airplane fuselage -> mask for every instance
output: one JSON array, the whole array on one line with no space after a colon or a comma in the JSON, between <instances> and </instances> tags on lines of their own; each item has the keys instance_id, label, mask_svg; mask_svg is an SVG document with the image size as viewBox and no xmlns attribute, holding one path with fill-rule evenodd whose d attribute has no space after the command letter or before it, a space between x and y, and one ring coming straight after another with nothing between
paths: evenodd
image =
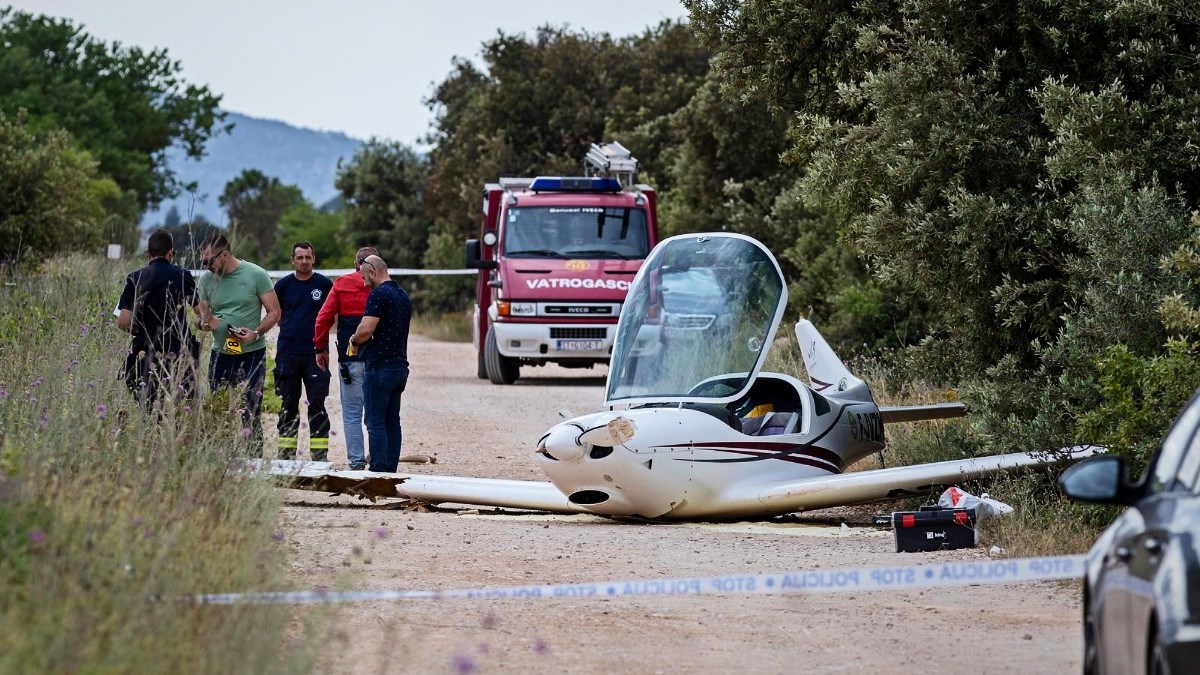
<instances>
[{"instance_id":1,"label":"airplane fuselage","mask_svg":"<svg viewBox=\"0 0 1200 675\"><path fill-rule=\"evenodd\" d=\"M725 409L706 406L643 407L585 415L555 425L541 440L534 460L570 502L599 515L657 518L725 517L755 514L752 497L750 508L736 506L768 485L842 473L849 465L884 447L883 423L877 406L865 395L861 401L817 396L793 377L763 372L759 378L780 380L794 386L801 402L798 410L775 411L767 419L774 427L758 427L761 420L737 418ZM632 437L620 443L588 442L584 432L611 424L615 420L632 428Z\"/></svg>"}]
</instances>

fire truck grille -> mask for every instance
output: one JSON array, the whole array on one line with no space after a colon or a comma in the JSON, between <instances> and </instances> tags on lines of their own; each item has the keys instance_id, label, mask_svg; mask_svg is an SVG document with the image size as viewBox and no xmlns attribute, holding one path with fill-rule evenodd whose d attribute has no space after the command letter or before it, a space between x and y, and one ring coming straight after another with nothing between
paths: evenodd
<instances>
[{"instance_id":1,"label":"fire truck grille","mask_svg":"<svg viewBox=\"0 0 1200 675\"><path fill-rule=\"evenodd\" d=\"M607 327L550 327L550 339L605 339L607 336Z\"/></svg>"}]
</instances>

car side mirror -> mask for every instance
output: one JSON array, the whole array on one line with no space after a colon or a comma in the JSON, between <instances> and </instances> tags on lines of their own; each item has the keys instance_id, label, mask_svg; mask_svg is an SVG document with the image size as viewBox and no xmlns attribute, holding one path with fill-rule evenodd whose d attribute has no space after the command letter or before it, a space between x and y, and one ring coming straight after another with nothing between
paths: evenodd
<instances>
[{"instance_id":1,"label":"car side mirror","mask_svg":"<svg viewBox=\"0 0 1200 675\"><path fill-rule=\"evenodd\" d=\"M1123 458L1112 456L1091 458L1068 468L1059 476L1059 484L1065 494L1073 500L1083 502L1130 505L1136 502L1140 496L1137 489L1125 482L1126 466Z\"/></svg>"}]
</instances>

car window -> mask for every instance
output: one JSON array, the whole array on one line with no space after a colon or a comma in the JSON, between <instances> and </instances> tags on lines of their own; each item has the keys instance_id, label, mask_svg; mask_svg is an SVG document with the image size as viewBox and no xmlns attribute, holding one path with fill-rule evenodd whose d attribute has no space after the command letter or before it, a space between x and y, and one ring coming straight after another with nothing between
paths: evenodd
<instances>
[{"instance_id":1,"label":"car window","mask_svg":"<svg viewBox=\"0 0 1200 675\"><path fill-rule=\"evenodd\" d=\"M1197 454L1187 452L1191 446L1200 417L1200 397L1194 396L1171 428L1164 440L1152 469L1149 488L1152 493L1173 488L1185 465L1192 467L1187 482L1194 482L1195 470L1194 464L1185 463L1185 457L1190 462L1199 461L1185 456Z\"/></svg>"}]
</instances>

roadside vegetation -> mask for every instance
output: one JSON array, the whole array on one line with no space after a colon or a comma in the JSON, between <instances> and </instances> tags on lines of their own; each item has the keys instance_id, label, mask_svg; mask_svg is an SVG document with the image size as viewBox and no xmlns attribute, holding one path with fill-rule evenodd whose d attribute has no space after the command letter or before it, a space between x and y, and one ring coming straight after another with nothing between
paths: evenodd
<instances>
[{"instance_id":1,"label":"roadside vegetation","mask_svg":"<svg viewBox=\"0 0 1200 675\"><path fill-rule=\"evenodd\" d=\"M0 291L0 672L292 672L308 669L314 644L287 606L200 606L187 602L191 594L283 589L287 544L278 528L279 496L267 481L239 471L245 450L239 417L225 396L170 401L158 415L143 413L118 379L127 339L115 330L112 308L125 270L94 258L64 257L45 262L32 273L6 276Z\"/></svg>"},{"instance_id":2,"label":"roadside vegetation","mask_svg":"<svg viewBox=\"0 0 1200 675\"><path fill-rule=\"evenodd\" d=\"M789 317L808 314L846 362L869 381L884 403L962 399L972 411L967 419L893 431L892 464L1087 444L1105 445L1139 474L1168 426L1200 380L1200 126L1200 13L1193 2L1147 0L966 5L943 0L815 5L801 0L685 0L689 23L665 22L629 38L544 26L527 35L501 33L454 63L426 99L434 117L427 154L378 138L364 145L340 170L336 205L320 210L278 179L247 168L220 196L237 250L279 266L294 239L310 239L330 266L343 265L357 245L376 245L396 267L458 268L464 240L477 234L479 189L499 176L574 173L590 142L617 139L641 159L640 179L658 190L661 235L728 230L756 237L775 253L789 282ZM183 82L165 52L106 45L65 21L0 9L0 276L17 284L3 289L2 497L5 583L24 591L6 595L5 613L42 631L31 638L6 620L2 659L74 658L144 639L110 615L157 627L164 664L183 665L189 642L170 633L180 622L156 604L139 613L101 614L68 598L103 581L117 600L208 587L266 585L282 554L269 542L274 508L258 484L228 472L227 410L206 406L152 424L125 403L111 376L121 347L107 328L115 284L83 286L85 274L50 263L70 251L97 252L108 242L136 249L139 213L181 187L164 164L164 148L179 143L194 157L224 127L219 95ZM1067 504L1047 476L1032 475L983 485L1019 509L1002 527L1007 549L1023 553L1080 550L1113 511ZM410 289L421 317L417 330L445 340L469 336L470 276L414 279ZM205 639L264 640L281 620L266 610L250 631L220 624ZM179 221L173 227L182 258L212 224ZM149 542L161 556L123 566ZM64 641L45 641L61 625Z\"/></svg>"}]
</instances>

